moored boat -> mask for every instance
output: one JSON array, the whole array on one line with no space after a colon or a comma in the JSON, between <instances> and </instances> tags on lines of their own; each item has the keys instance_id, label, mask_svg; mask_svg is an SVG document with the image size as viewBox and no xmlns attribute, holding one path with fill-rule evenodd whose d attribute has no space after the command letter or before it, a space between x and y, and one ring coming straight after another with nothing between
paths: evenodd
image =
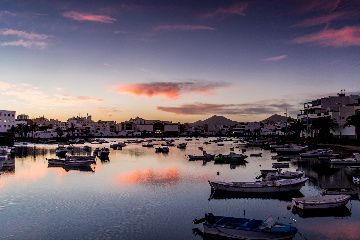
<instances>
[{"instance_id":1,"label":"moored boat","mask_svg":"<svg viewBox=\"0 0 360 240\"><path fill-rule=\"evenodd\" d=\"M226 155L220 154L214 158L216 164L217 163L231 163L244 162L248 162L245 160L247 157L248 156L241 154L235 154L234 152L230 152L230 154Z\"/></svg>"},{"instance_id":2,"label":"moored boat","mask_svg":"<svg viewBox=\"0 0 360 240\"><path fill-rule=\"evenodd\" d=\"M217 191L223 191L246 192L283 192L300 190L305 183L309 178L299 178L295 179L283 179L267 181L243 182L230 182L212 181L214 182L209 181L212 190Z\"/></svg>"},{"instance_id":3,"label":"moored boat","mask_svg":"<svg viewBox=\"0 0 360 240\"><path fill-rule=\"evenodd\" d=\"M249 219L245 218L240 218L220 216L215 216L210 213L205 215L205 217L201 219L197 219L193 220L194 225L195 224L203 223L204 234L208 234L239 239L271 239L276 240L285 239L289 239L293 238L298 231L298 229L290 224L285 224L277 222L272 216L270 216L264 220Z\"/></svg>"},{"instance_id":4,"label":"moored boat","mask_svg":"<svg viewBox=\"0 0 360 240\"><path fill-rule=\"evenodd\" d=\"M353 153L353 157L342 159L331 159L331 164L342 165L360 165L360 153Z\"/></svg>"},{"instance_id":5,"label":"moored boat","mask_svg":"<svg viewBox=\"0 0 360 240\"><path fill-rule=\"evenodd\" d=\"M275 162L277 163L272 163L272 167L275 168L288 168L289 167L289 163L287 162Z\"/></svg>"},{"instance_id":6,"label":"moored boat","mask_svg":"<svg viewBox=\"0 0 360 240\"><path fill-rule=\"evenodd\" d=\"M360 166L347 166L344 170L345 174L350 176L359 175L360 175Z\"/></svg>"},{"instance_id":7,"label":"moored boat","mask_svg":"<svg viewBox=\"0 0 360 240\"><path fill-rule=\"evenodd\" d=\"M203 151L203 155L188 155L190 161L191 160L213 160L215 156L216 155L209 154L205 151Z\"/></svg>"},{"instance_id":8,"label":"moored boat","mask_svg":"<svg viewBox=\"0 0 360 240\"><path fill-rule=\"evenodd\" d=\"M351 196L346 194L341 194L343 195L326 195L314 197L293 198L292 200L293 206L302 209L317 209L334 208L338 207L343 206L350 200Z\"/></svg>"},{"instance_id":9,"label":"moored boat","mask_svg":"<svg viewBox=\"0 0 360 240\"><path fill-rule=\"evenodd\" d=\"M352 197L357 197L359 192L359 190L352 188L348 187L345 187L341 188L324 188L322 191L324 196L325 195L344 195L342 194L350 195Z\"/></svg>"}]
</instances>

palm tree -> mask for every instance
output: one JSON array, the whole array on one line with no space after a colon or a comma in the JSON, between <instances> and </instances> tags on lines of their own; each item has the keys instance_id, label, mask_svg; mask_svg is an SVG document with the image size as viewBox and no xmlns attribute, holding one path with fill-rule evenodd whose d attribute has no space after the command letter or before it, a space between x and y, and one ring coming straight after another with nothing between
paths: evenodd
<instances>
[{"instance_id":1,"label":"palm tree","mask_svg":"<svg viewBox=\"0 0 360 240\"><path fill-rule=\"evenodd\" d=\"M75 128L75 127L74 123L71 123L71 125L68 129L68 131L70 131L72 135L72 138L74 136Z\"/></svg>"},{"instance_id":2,"label":"palm tree","mask_svg":"<svg viewBox=\"0 0 360 240\"><path fill-rule=\"evenodd\" d=\"M312 123L311 128L316 131L315 132L316 136L326 139L326 138L330 138L332 137L332 133L331 135L330 130L335 131L335 129L338 125L338 123L333 119L329 117L322 117L320 118L316 118L312 119Z\"/></svg>"},{"instance_id":3,"label":"palm tree","mask_svg":"<svg viewBox=\"0 0 360 240\"><path fill-rule=\"evenodd\" d=\"M37 123L34 122L34 123L30 125L30 127L32 134L32 138L34 135L34 131L37 131L39 127Z\"/></svg>"},{"instance_id":4,"label":"palm tree","mask_svg":"<svg viewBox=\"0 0 360 240\"><path fill-rule=\"evenodd\" d=\"M346 123L345 123L344 127L349 126L350 126L350 125L355 127L355 134L356 139L357 139L359 135L360 137L360 111L359 111L354 115L350 116L346 119Z\"/></svg>"},{"instance_id":5,"label":"palm tree","mask_svg":"<svg viewBox=\"0 0 360 240\"><path fill-rule=\"evenodd\" d=\"M63 132L61 128L59 127L58 126L55 130L56 134L57 133L60 138L62 137L64 133Z\"/></svg>"},{"instance_id":6,"label":"palm tree","mask_svg":"<svg viewBox=\"0 0 360 240\"><path fill-rule=\"evenodd\" d=\"M305 130L306 132L306 127L302 121L301 120L297 120L297 121L293 123L289 126L288 131L293 135L297 137L299 137L301 133L301 132Z\"/></svg>"}]
</instances>

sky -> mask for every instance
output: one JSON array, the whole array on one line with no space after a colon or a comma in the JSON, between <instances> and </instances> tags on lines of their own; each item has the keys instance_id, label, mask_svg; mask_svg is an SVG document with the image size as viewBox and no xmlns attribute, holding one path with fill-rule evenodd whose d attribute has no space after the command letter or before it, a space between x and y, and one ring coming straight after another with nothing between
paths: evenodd
<instances>
[{"instance_id":1,"label":"sky","mask_svg":"<svg viewBox=\"0 0 360 240\"><path fill-rule=\"evenodd\" d=\"M134 0L130 1L114 0L59 1L41 0L0 0L0 109L16 111L16 115L25 114L32 118L43 117L65 121L70 117L91 115L93 120L110 120L121 122L137 117L152 120L160 120L186 123L206 119L214 115L224 116L235 121L247 122L260 121L274 114L296 117L305 102L323 97L334 96L344 89L347 95L360 93L360 0L200 0L194 1Z\"/></svg>"}]
</instances>

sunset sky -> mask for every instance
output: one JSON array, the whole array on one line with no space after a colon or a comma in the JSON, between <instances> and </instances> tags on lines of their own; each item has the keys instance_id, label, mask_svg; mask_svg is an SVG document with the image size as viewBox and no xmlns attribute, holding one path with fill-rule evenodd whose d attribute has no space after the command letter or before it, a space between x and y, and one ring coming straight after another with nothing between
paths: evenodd
<instances>
[{"instance_id":1,"label":"sunset sky","mask_svg":"<svg viewBox=\"0 0 360 240\"><path fill-rule=\"evenodd\" d=\"M219 115L238 121L257 121L265 119L273 114L288 115L295 117L306 101L339 93L344 88L347 94L360 94L360 0L253 0L243 1L225 0L167 1L142 0L124 1L120 0L84 1L0 0L0 110L14 110L19 114L27 114L31 118L42 116L65 121L70 117L92 115L94 120L112 120L121 122L138 116L147 119L169 120L175 122L192 122Z\"/></svg>"}]
</instances>

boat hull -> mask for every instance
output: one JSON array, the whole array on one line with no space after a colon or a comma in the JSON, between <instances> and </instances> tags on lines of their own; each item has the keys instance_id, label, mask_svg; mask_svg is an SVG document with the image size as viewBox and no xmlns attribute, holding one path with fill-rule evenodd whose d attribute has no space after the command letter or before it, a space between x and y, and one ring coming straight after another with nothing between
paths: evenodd
<instances>
[{"instance_id":1,"label":"boat hull","mask_svg":"<svg viewBox=\"0 0 360 240\"><path fill-rule=\"evenodd\" d=\"M302 209L322 209L335 208L343 206L347 204L351 197L350 195L326 195L326 196L303 198L293 198L292 202L295 208L296 207Z\"/></svg>"},{"instance_id":2,"label":"boat hull","mask_svg":"<svg viewBox=\"0 0 360 240\"><path fill-rule=\"evenodd\" d=\"M211 186L212 190L219 191L226 191L255 193L276 192L284 192L300 190L305 184L308 178L301 178L297 179L286 179L264 182L209 182L210 186Z\"/></svg>"},{"instance_id":3,"label":"boat hull","mask_svg":"<svg viewBox=\"0 0 360 240\"><path fill-rule=\"evenodd\" d=\"M204 234L207 234L220 236L237 239L258 240L270 240L268 239L277 240L281 240L290 239L294 237L296 233L279 233L265 232L257 231L245 230L232 228L228 228L213 226L205 223L203 224L204 230Z\"/></svg>"}]
</instances>

